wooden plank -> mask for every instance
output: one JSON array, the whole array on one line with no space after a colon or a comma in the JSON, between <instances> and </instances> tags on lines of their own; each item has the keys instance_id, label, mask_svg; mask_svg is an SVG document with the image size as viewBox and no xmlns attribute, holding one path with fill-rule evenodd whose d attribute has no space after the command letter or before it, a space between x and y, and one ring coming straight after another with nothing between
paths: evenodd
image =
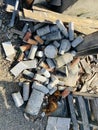
<instances>
[{"instance_id":1,"label":"wooden plank","mask_svg":"<svg viewBox=\"0 0 98 130\"><path fill-rule=\"evenodd\" d=\"M85 103L83 98L81 97L83 96L78 96L78 100L80 108L81 115L82 119L83 125L84 130L90 130L90 127L87 114Z\"/></svg>"},{"instance_id":2,"label":"wooden plank","mask_svg":"<svg viewBox=\"0 0 98 130\"><path fill-rule=\"evenodd\" d=\"M71 117L73 125L73 130L79 130L78 122L77 121L75 113L75 109L73 103L73 97L71 93L68 97L68 101L70 109Z\"/></svg>"},{"instance_id":3,"label":"wooden plank","mask_svg":"<svg viewBox=\"0 0 98 130\"><path fill-rule=\"evenodd\" d=\"M98 93L96 94L87 93L79 92L73 92L73 95L76 96L83 96L89 98L87 99L91 98L90 99L94 98L98 98Z\"/></svg>"},{"instance_id":4,"label":"wooden plank","mask_svg":"<svg viewBox=\"0 0 98 130\"><path fill-rule=\"evenodd\" d=\"M61 14L57 13L44 9L37 7L34 6L33 9L34 9L33 12L33 14L31 10L28 10L24 9L24 15L26 19L39 20L37 21L42 22L49 21L55 23L56 20L59 19L64 22L67 23L71 22L70 21L74 22L75 26L75 30L76 30L82 33L87 35L97 31L98 29L98 20L93 20L85 18L83 18L72 16Z\"/></svg>"}]
</instances>

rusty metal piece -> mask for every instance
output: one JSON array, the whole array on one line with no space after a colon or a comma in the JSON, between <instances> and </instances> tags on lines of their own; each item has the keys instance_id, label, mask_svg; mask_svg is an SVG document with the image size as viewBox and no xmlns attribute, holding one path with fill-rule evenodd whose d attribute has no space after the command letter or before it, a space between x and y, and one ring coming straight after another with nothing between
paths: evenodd
<instances>
[{"instance_id":1,"label":"rusty metal piece","mask_svg":"<svg viewBox=\"0 0 98 130\"><path fill-rule=\"evenodd\" d=\"M48 104L47 108L43 109L43 113L44 111L46 115L49 115L53 112L58 108L58 106L57 102L53 101L52 101Z\"/></svg>"}]
</instances>

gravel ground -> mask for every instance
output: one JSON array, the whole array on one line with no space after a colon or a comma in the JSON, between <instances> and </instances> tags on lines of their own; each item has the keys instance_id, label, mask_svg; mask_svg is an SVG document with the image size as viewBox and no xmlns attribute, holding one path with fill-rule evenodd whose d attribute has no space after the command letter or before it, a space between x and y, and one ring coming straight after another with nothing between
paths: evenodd
<instances>
[{"instance_id":1,"label":"gravel ground","mask_svg":"<svg viewBox=\"0 0 98 130\"><path fill-rule=\"evenodd\" d=\"M19 80L14 80L12 76L10 75L9 70L10 64L9 62L4 60L4 57L2 57L2 52L0 47L0 130L44 130L44 128L41 124L41 121L36 121L34 124L31 120L29 121L26 120L23 115L24 107L20 108L16 108L13 102L11 95L11 93L18 91L20 89L18 85ZM8 18L9 20L11 16L5 13L3 9L1 7L0 10L0 19L3 19L3 25L1 29L0 27L0 43L6 40L7 40L6 35L6 30L4 30L9 21ZM89 9L89 14L88 16L90 16L94 18L98 18L98 0L96 4L95 1L96 0L87 0L89 4L89 8L86 7L87 4L82 4L80 2L80 5L84 7L84 5L85 5L85 9ZM79 11L78 6L77 8L76 7L74 4L73 6L63 13L66 14L75 15L80 14L85 12L83 8L83 10L82 12L82 8L80 13L76 11L78 10ZM95 4L92 7L92 2L94 2ZM82 16L88 17L86 12L86 15L87 16L83 15ZM75 11L73 11L73 8L75 8ZM81 0L81 1L85 1L85 0ZM79 3L78 2L77 7L78 5ZM92 12L91 15L90 13L91 12ZM85 3L87 2L83 2ZM91 5L90 3L91 1ZM96 16L95 14L96 12ZM92 11L93 9L93 12Z\"/></svg>"}]
</instances>

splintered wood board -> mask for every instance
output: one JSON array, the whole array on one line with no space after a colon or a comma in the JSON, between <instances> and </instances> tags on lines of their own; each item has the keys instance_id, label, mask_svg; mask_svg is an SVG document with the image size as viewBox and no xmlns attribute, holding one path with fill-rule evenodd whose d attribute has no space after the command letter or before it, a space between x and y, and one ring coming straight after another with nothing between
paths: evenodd
<instances>
[{"instance_id":1,"label":"splintered wood board","mask_svg":"<svg viewBox=\"0 0 98 130\"><path fill-rule=\"evenodd\" d=\"M83 18L78 17L74 16L71 16L62 14L47 10L48 9L44 9L39 7L33 6L33 13L32 10L23 9L24 13L24 17L25 16L24 18L22 12L19 12L20 20L31 21L47 22L51 22L56 23L54 22L58 19L64 22L65 23L74 22L75 26L75 30L84 34L87 35L92 33L98 31L98 20ZM6 11L8 12L12 12L14 8L13 6L9 5L7 5Z\"/></svg>"},{"instance_id":2,"label":"splintered wood board","mask_svg":"<svg viewBox=\"0 0 98 130\"><path fill-rule=\"evenodd\" d=\"M59 19L65 23L74 22L75 26L75 30L76 30L82 33L87 35L92 33L98 31L98 20L93 20L85 18L83 18L72 16L62 14L56 13L52 11L47 10L42 8L36 7L34 5L33 10L34 8L33 13L31 10L23 9L24 11L24 15L26 19L30 19L40 21L38 22L42 22L49 21L55 23L56 20Z\"/></svg>"}]
</instances>

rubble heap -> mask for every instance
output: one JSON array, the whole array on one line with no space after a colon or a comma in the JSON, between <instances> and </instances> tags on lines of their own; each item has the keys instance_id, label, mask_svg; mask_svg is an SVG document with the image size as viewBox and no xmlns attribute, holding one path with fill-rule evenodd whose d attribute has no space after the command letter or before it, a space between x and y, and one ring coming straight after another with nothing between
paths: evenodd
<instances>
[{"instance_id":1,"label":"rubble heap","mask_svg":"<svg viewBox=\"0 0 98 130\"><path fill-rule=\"evenodd\" d=\"M20 107L26 102L25 112L33 116L37 116L40 112L45 112L40 115L42 116L49 115L57 109L61 100L68 96L72 91L73 93L76 91L81 93L85 92L93 94L98 92L97 82L98 82L98 55L92 56L81 57L81 58L77 57L77 52L76 47L84 41L84 36L79 34L74 31L74 23L70 22L68 25L64 25L61 20L56 20L55 24L49 23L27 22L26 21L22 30L18 30L14 28L9 29L7 33L8 41L2 42L2 46L6 56L6 60L11 61L9 62L14 62L14 67L12 63L10 71L15 78L19 78L23 77L24 81L19 83L20 86L22 86L22 92L17 92L12 94L12 97L15 103L16 107ZM22 42L14 46L10 40L15 33ZM56 119L53 119L51 116L48 121L47 130L49 125L51 124L51 120L55 121ZM67 124L70 124L70 119L66 119L68 123ZM60 118L57 119L62 122ZM69 130L69 125L67 127ZM65 127L64 128L60 128L63 130Z\"/></svg>"}]
</instances>

